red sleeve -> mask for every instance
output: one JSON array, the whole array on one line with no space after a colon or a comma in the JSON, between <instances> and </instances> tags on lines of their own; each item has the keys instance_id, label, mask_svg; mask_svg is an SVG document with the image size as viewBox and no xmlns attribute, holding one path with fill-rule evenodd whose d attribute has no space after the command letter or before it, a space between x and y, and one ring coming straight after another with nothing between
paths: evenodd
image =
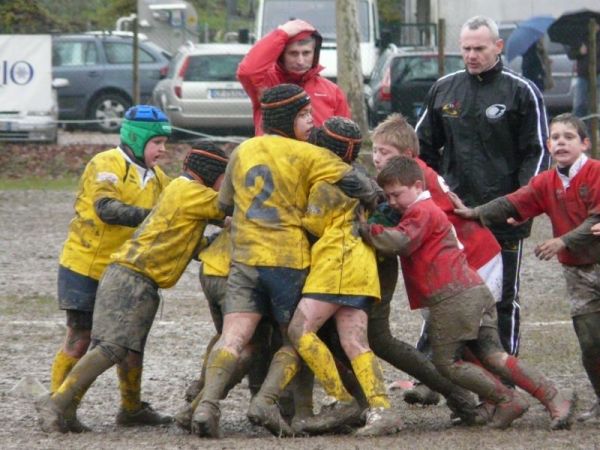
<instances>
[{"instance_id":1,"label":"red sleeve","mask_svg":"<svg viewBox=\"0 0 600 450\"><path fill-rule=\"evenodd\" d=\"M545 212L546 209L543 201L544 193L543 187L549 182L551 182L551 179L543 176L548 172L544 172L544 173L533 178L531 180L527 185L506 196L506 198L517 210L521 219L523 220L535 217Z\"/></svg>"},{"instance_id":2,"label":"red sleeve","mask_svg":"<svg viewBox=\"0 0 600 450\"><path fill-rule=\"evenodd\" d=\"M248 53L242 60L239 65L237 71L237 77L240 82L252 101L254 108L259 108L260 96L264 87L272 85L268 81L268 73L277 62L278 58L284 50L286 44L289 39L287 33L279 29L275 29L254 44Z\"/></svg>"}]
</instances>

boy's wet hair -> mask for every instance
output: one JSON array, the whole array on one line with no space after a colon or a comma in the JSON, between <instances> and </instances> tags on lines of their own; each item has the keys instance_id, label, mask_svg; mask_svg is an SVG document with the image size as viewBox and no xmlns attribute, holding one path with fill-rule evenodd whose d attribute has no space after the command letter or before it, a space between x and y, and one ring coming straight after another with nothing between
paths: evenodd
<instances>
[{"instance_id":1,"label":"boy's wet hair","mask_svg":"<svg viewBox=\"0 0 600 450\"><path fill-rule=\"evenodd\" d=\"M350 163L355 160L358 156L362 142L362 135L359 126L353 121L347 118L339 116L333 116L325 121L322 127L316 128L313 134L311 132L310 142L318 146L326 148L330 150L345 161Z\"/></svg>"},{"instance_id":2,"label":"boy's wet hair","mask_svg":"<svg viewBox=\"0 0 600 450\"><path fill-rule=\"evenodd\" d=\"M387 145L393 146L400 152L407 150L411 151L413 156L419 156L419 141L416 133L414 129L408 122L404 116L398 113L393 113L387 117L384 121L378 124L371 134L371 141L377 140Z\"/></svg>"},{"instance_id":3,"label":"boy's wet hair","mask_svg":"<svg viewBox=\"0 0 600 450\"><path fill-rule=\"evenodd\" d=\"M551 127L554 123L562 123L572 125L576 130L581 140L589 138L586 126L583 120L571 113L564 113L554 117L550 122L549 126Z\"/></svg>"},{"instance_id":4,"label":"boy's wet hair","mask_svg":"<svg viewBox=\"0 0 600 450\"><path fill-rule=\"evenodd\" d=\"M396 156L391 159L388 162L378 175L376 180L380 187L384 187L391 184L397 183L403 186L413 186L416 181L421 181L425 187L424 175L423 172L416 161L412 158L405 156Z\"/></svg>"},{"instance_id":5,"label":"boy's wet hair","mask_svg":"<svg viewBox=\"0 0 600 450\"><path fill-rule=\"evenodd\" d=\"M266 133L277 134L286 137L296 139L294 128L294 121L299 112L310 103L310 98L306 92L300 86L293 84L281 84L265 90L261 99L261 107L263 118L263 128Z\"/></svg>"},{"instance_id":6,"label":"boy's wet hair","mask_svg":"<svg viewBox=\"0 0 600 450\"><path fill-rule=\"evenodd\" d=\"M192 148L186 156L183 165L183 169L185 173L202 182L209 187L213 187L217 179L224 173L228 160L228 158L224 151L211 141L203 140L199 140L192 143Z\"/></svg>"}]
</instances>

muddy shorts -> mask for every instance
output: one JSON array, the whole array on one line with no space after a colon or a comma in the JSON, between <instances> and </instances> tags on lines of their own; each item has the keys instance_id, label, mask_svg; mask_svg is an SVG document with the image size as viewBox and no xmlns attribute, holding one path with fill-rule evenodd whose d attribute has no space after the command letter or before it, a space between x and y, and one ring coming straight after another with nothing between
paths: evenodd
<instances>
[{"instance_id":1,"label":"muddy shorts","mask_svg":"<svg viewBox=\"0 0 600 450\"><path fill-rule=\"evenodd\" d=\"M372 297L356 295L343 295L311 293L304 293L302 297L305 297L324 302L350 307L364 311L368 314L372 304L377 300Z\"/></svg>"},{"instance_id":2,"label":"muddy shorts","mask_svg":"<svg viewBox=\"0 0 600 450\"><path fill-rule=\"evenodd\" d=\"M146 340L159 305L158 287L150 278L118 264L110 264L101 279L98 290L93 318L92 339L107 342L138 352L143 352Z\"/></svg>"},{"instance_id":3,"label":"muddy shorts","mask_svg":"<svg viewBox=\"0 0 600 450\"><path fill-rule=\"evenodd\" d=\"M437 303L429 308L430 314L428 331L432 347L454 343L474 340L478 338L481 327L488 327L497 328L497 317L495 301L488 288L484 285L480 285Z\"/></svg>"},{"instance_id":4,"label":"muddy shorts","mask_svg":"<svg viewBox=\"0 0 600 450\"><path fill-rule=\"evenodd\" d=\"M203 292L208 303L211 316L217 332L220 334L222 332L223 322L223 311L227 286L227 277L206 275L203 272L203 264L200 264L199 277Z\"/></svg>"},{"instance_id":5,"label":"muddy shorts","mask_svg":"<svg viewBox=\"0 0 600 450\"><path fill-rule=\"evenodd\" d=\"M280 324L288 324L302 295L302 289L308 273L308 269L295 269L278 267L250 266L233 261L227 283L227 293L223 313L225 314L237 312L252 312L271 317Z\"/></svg>"},{"instance_id":6,"label":"muddy shorts","mask_svg":"<svg viewBox=\"0 0 600 450\"><path fill-rule=\"evenodd\" d=\"M590 265L572 266L563 265L563 273L566 281L567 291L567 296L571 306L571 316L573 317L600 311L600 264L588 264Z\"/></svg>"},{"instance_id":7,"label":"muddy shorts","mask_svg":"<svg viewBox=\"0 0 600 450\"><path fill-rule=\"evenodd\" d=\"M71 310L93 312L94 306L98 285L98 281L89 277L77 273L63 266L59 265L58 278L58 298L59 308L63 310Z\"/></svg>"}]
</instances>

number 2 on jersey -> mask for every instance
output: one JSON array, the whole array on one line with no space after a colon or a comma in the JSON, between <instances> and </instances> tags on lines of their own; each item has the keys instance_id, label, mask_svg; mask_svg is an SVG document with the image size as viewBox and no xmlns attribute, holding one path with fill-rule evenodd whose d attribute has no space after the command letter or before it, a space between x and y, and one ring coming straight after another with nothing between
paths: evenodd
<instances>
[{"instance_id":1,"label":"number 2 on jersey","mask_svg":"<svg viewBox=\"0 0 600 450\"><path fill-rule=\"evenodd\" d=\"M262 179L262 188L258 194L253 199L251 204L246 213L247 219L257 219L272 222L279 222L279 216L276 207L267 206L263 203L273 194L274 188L274 183L272 174L268 166L264 165L258 165L253 167L246 173L245 182L245 187L251 187L256 185L257 179Z\"/></svg>"}]
</instances>

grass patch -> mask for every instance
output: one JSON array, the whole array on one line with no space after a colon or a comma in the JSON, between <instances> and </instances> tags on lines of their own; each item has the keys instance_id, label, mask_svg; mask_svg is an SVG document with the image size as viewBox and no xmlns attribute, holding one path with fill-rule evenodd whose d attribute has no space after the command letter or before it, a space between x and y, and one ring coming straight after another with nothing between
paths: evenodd
<instances>
[{"instance_id":1,"label":"grass patch","mask_svg":"<svg viewBox=\"0 0 600 450\"><path fill-rule=\"evenodd\" d=\"M45 318L53 314L58 310L57 301L54 297L46 296L30 296L26 297L10 296L0 296L0 317L17 317L33 319L41 317Z\"/></svg>"},{"instance_id":2,"label":"grass patch","mask_svg":"<svg viewBox=\"0 0 600 450\"><path fill-rule=\"evenodd\" d=\"M0 178L0 190L57 190L74 191L77 187L78 181L78 177L67 177L54 179L48 178L26 177L28 178L14 179Z\"/></svg>"}]
</instances>

